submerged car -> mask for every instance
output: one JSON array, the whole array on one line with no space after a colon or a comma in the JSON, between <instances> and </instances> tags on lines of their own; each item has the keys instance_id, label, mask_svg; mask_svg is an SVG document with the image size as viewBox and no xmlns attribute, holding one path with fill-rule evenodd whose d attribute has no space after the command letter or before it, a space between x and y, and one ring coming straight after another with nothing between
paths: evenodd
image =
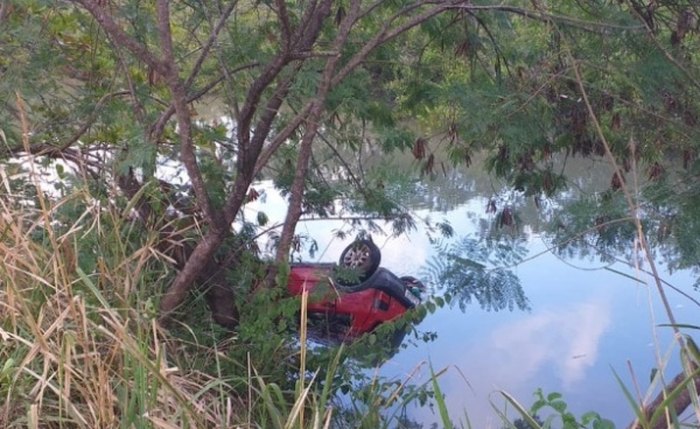
<instances>
[{"instance_id":1,"label":"submerged car","mask_svg":"<svg viewBox=\"0 0 700 429\"><path fill-rule=\"evenodd\" d=\"M330 331L336 334L354 337L371 331L381 324L395 319L421 303L421 293L425 288L421 282L410 276L398 277L390 271L379 266L381 258L380 249L370 240L364 239L353 242L342 253L338 264L330 263L302 263L292 264L288 284L288 292L293 295L300 295L307 290L309 294L307 313L309 320L324 322Z\"/></svg>"}]
</instances>

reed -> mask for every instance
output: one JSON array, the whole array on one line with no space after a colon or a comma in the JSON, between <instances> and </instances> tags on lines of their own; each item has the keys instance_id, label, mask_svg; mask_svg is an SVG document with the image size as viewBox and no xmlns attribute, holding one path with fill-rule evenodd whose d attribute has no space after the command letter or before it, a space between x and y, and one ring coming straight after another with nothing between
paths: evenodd
<instances>
[{"instance_id":1,"label":"reed","mask_svg":"<svg viewBox=\"0 0 700 429\"><path fill-rule=\"evenodd\" d=\"M329 428L333 419L334 379L344 353L342 345L320 379L307 368L306 324L302 317L300 334L293 361L300 364L295 390L286 390L287 381L259 374L251 362L231 362L230 349L238 346L235 338L212 341L211 326L179 326L171 331L183 331L189 335L176 335L158 326L155 299L169 277L168 259L155 247L157 237L139 237L140 231L122 209L97 203L86 190L78 190L66 198L56 201L41 197L40 205L25 204L27 200L11 194L0 196L0 395L4 398L0 411L0 427L7 428L281 428ZM66 223L60 212L70 206L83 208ZM302 299L300 314L305 314L306 299Z\"/></svg>"},{"instance_id":2,"label":"reed","mask_svg":"<svg viewBox=\"0 0 700 429\"><path fill-rule=\"evenodd\" d=\"M78 192L68 198L54 203L42 197L37 207L24 205L11 195L0 199L0 332L2 338L0 392L5 400L0 412L0 427L79 427L83 428L140 427L217 427L221 421L222 404L211 386L215 384L213 378L202 373L182 370L169 364L170 347L147 305L148 299L144 297L145 284L151 277L165 274L154 271L161 256L148 238L137 248L132 248L121 239L121 233L128 233L129 221L113 210L101 207L85 193ZM84 210L72 224L60 224L56 216L61 207L82 199ZM95 259L95 272L85 273L78 258L86 253L86 242Z\"/></svg>"}]
</instances>

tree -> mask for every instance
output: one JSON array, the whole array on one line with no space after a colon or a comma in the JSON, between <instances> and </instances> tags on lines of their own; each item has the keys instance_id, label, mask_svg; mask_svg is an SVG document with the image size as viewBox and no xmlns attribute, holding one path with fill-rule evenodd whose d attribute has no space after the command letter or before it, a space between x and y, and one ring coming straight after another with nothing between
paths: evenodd
<instances>
[{"instance_id":1,"label":"tree","mask_svg":"<svg viewBox=\"0 0 700 429\"><path fill-rule=\"evenodd\" d=\"M22 145L16 129L7 129L6 156L28 152L73 162L87 174L103 180L112 177L127 196L135 200L141 220L169 235L176 232L164 227L157 205L163 206L167 195L143 195L144 187L156 182L157 156L179 157L187 173L203 228L202 238L179 259L180 270L160 303L166 317L180 305L194 283L216 275L221 270L214 262L214 255L231 232L230 227L247 199L251 183L279 149L294 139L298 146L288 214L278 242L277 261L286 263L296 224L301 214L303 194L311 153L319 128L345 107L327 105L332 92L346 90L343 86L376 49L435 16L467 3L462 1L408 2L276 2L184 3L161 0L152 5L126 1L109 3L96 0L77 0L72 2L12 4L2 11L4 24L12 28L4 54L21 61L1 65L11 78L2 89L8 96L13 88L22 88L15 98L26 100L28 108L14 107L6 97L4 116L16 119L26 114L35 128L29 148ZM217 127L193 121L193 103L205 97L222 96L233 115L235 132L229 142ZM232 302L229 289L214 286L210 303ZM214 313L223 324L235 324L233 308L225 305ZM107 149L100 160L85 154L97 148ZM113 174L100 177L100 171L113 164ZM34 90L28 89L27 68L32 74ZM173 189L171 184L161 183L161 194ZM214 141L220 143L219 154L211 148Z\"/></svg>"},{"instance_id":2,"label":"tree","mask_svg":"<svg viewBox=\"0 0 700 429\"><path fill-rule=\"evenodd\" d=\"M236 259L235 251L216 259L246 201L255 196L250 184L276 158L285 160L289 208L275 255L281 265L287 261L295 227L304 210L321 210L335 197L353 195L373 211L407 220L398 204L388 204L382 183L367 183L349 167L342 176L354 187L353 193L308 192L314 184L324 185L319 173L311 169L315 144L359 152L368 133L382 141L384 149L411 149L426 174L434 174L442 148L453 162L470 163L475 152L486 149L491 170L530 195L550 194L565 183L552 154L595 156L607 151L625 171L641 159L655 175L663 170L663 154L672 149L688 165L697 153L698 70L695 61L698 7L674 2L622 2L512 1L507 4L450 0L416 1L302 1L208 2L75 0L49 3L34 1L4 3L0 11L2 84L3 160L28 153L69 162L108 195L113 182L133 204L145 226L163 235L163 250L175 256L179 271L160 303L166 319L182 302L194 284L214 283L206 292L217 322L232 326L236 323L231 290L223 283L221 266ZM164 212L169 204L194 215L202 235L175 250L167 242L184 242ZM189 182L194 205L156 174L163 159L180 159ZM222 100L232 122L230 126L197 120L196 109L213 99ZM417 139L403 128L402 119L417 119L426 135ZM616 168L610 186L621 186L623 172Z\"/></svg>"}]
</instances>

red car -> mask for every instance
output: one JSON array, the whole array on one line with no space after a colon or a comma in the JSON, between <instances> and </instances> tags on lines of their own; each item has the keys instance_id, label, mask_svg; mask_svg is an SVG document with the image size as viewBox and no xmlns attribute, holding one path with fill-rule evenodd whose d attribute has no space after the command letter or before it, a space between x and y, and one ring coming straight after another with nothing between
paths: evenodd
<instances>
[{"instance_id":1,"label":"red car","mask_svg":"<svg viewBox=\"0 0 700 429\"><path fill-rule=\"evenodd\" d=\"M395 319L421 303L420 294L425 288L421 282L410 276L398 277L385 268L379 267L381 257L379 248L370 240L358 240L346 248L341 255L339 264L329 263L317 263L311 264L301 263L292 265L288 285L288 292L293 295L301 295L304 290L309 292L307 314L310 320L326 320L330 329L335 333L352 337L370 332L380 324Z\"/></svg>"}]
</instances>

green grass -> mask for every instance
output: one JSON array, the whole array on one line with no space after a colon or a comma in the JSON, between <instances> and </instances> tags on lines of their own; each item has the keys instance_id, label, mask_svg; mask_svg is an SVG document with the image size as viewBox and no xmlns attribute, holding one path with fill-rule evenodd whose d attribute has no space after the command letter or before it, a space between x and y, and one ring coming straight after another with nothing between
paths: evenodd
<instances>
[{"instance_id":1,"label":"green grass","mask_svg":"<svg viewBox=\"0 0 700 429\"><path fill-rule=\"evenodd\" d=\"M273 341L259 333L273 325L263 324L244 341L240 334L226 336L209 322L200 299L194 298L188 322L165 331L157 323L157 298L172 275L167 258L156 249L157 234L145 235L127 213L108 204L98 205L87 191L78 191L55 203L41 197L35 207L23 205L20 198L8 194L0 197L0 370L0 428L217 428L228 427L289 429L353 427L370 429L404 427L399 411L428 392L443 428L472 427L466 412L458 418L447 406L439 381L450 372L430 370L430 378L415 390L407 389L410 379L399 382L368 378L344 405L335 399L344 379L349 349L344 346L312 365L303 316L296 343L280 335ZM610 423L595 413L573 416L559 394L541 394L530 409L503 391L503 404L494 407L494 413L502 418L502 427L515 427L513 418L538 429L551 427L609 429ZM700 352L689 337L681 355L687 371L653 410L645 410L635 390L619 382L639 420L639 428L651 429L661 422L681 427L671 405L682 395L689 395L692 410L699 416L700 402L694 381L699 376ZM305 314L306 297L302 297L298 314ZM267 347L252 348L255 338Z\"/></svg>"},{"instance_id":2,"label":"green grass","mask_svg":"<svg viewBox=\"0 0 700 429\"><path fill-rule=\"evenodd\" d=\"M157 251L156 235L146 236L124 211L108 205L98 205L87 192L78 192L56 203L42 198L36 209L22 205L12 195L0 197L0 393L4 399L0 411L0 427L5 428L289 428L330 428L343 421L363 420L364 416L338 417L335 412L336 383L346 352L342 346L325 360L322 369L308 367L305 320L300 320L300 336L273 340L269 347L252 348L251 340L242 341L239 334L226 334L209 321L201 299L193 296L188 313L189 325L181 324L164 331L157 323L157 299L172 274L166 257ZM373 414L381 417L383 400L370 397L367 401ZM270 370L296 364L296 375L284 369ZM259 335L256 339L263 345L273 337ZM304 314L305 298L294 312Z\"/></svg>"}]
</instances>

